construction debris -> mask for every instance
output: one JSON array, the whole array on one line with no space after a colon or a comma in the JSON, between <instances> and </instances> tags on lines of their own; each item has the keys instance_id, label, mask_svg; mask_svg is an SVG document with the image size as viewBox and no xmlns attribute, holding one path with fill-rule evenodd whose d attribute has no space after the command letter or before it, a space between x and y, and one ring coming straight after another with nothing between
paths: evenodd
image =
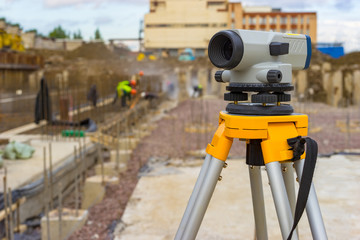
<instances>
[{"instance_id":1,"label":"construction debris","mask_svg":"<svg viewBox=\"0 0 360 240\"><path fill-rule=\"evenodd\" d=\"M35 150L33 147L27 144L22 143L14 141L6 145L6 146L4 150L4 158L11 160L22 159L27 159L31 158Z\"/></svg>"}]
</instances>

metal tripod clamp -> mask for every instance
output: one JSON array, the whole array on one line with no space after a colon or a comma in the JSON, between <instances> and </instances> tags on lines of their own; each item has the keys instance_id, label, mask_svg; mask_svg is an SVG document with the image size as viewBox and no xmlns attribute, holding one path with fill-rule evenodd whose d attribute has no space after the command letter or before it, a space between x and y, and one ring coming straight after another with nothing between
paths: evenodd
<instances>
[{"instance_id":1,"label":"metal tripod clamp","mask_svg":"<svg viewBox=\"0 0 360 240\"><path fill-rule=\"evenodd\" d=\"M293 152L288 146L287 139L299 136L306 136L308 127L308 119L307 115L301 114L296 114L280 116L259 116L237 115L232 114L222 111L219 117L219 126L211 142L207 147L206 152L211 155L220 160L226 161L229 152L234 138L237 138L241 140L262 139L261 145L264 158L264 163L285 161L293 158ZM304 153L301 157L304 158Z\"/></svg>"}]
</instances>

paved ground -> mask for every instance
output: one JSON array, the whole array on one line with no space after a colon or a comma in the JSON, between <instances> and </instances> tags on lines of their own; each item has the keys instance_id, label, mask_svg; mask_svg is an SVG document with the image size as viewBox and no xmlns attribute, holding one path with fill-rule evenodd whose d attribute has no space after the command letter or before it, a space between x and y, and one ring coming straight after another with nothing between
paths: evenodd
<instances>
[{"instance_id":1,"label":"paved ground","mask_svg":"<svg viewBox=\"0 0 360 240\"><path fill-rule=\"evenodd\" d=\"M173 239L182 215L200 169L200 164L194 167L180 167L172 166L170 161L170 165L156 164L151 167L152 171L140 179L129 201L121 222L115 231L116 240L123 240L127 239L138 240L146 239L161 240ZM329 158L319 158L315 174L315 184L321 208L329 239L360 239L360 209L359 205L360 195L360 157L335 155ZM217 186L209 207L204 219L198 235L198 239L254 239L254 225L247 167L243 160L228 160L229 167L222 171L223 180ZM266 172L262 171L263 177L268 227L269 239L281 239L281 236L267 180ZM300 223L300 239L312 239L305 213Z\"/></svg>"}]
</instances>

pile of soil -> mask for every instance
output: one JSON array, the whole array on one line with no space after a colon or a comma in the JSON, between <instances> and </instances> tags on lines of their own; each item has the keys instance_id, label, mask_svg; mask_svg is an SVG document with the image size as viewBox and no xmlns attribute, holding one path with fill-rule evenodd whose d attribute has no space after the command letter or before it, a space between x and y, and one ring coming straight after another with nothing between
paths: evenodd
<instances>
[{"instance_id":1,"label":"pile of soil","mask_svg":"<svg viewBox=\"0 0 360 240\"><path fill-rule=\"evenodd\" d=\"M313 45L312 48L312 53L310 65L321 65L322 63L331 61L333 59L328 55L323 53L318 50L317 50L315 45Z\"/></svg>"},{"instance_id":2,"label":"pile of soil","mask_svg":"<svg viewBox=\"0 0 360 240\"><path fill-rule=\"evenodd\" d=\"M359 65L360 63L360 52L353 52L348 54L347 54L337 59L331 59L331 63L334 65L338 66L345 65L352 65L356 64Z\"/></svg>"},{"instance_id":3,"label":"pile of soil","mask_svg":"<svg viewBox=\"0 0 360 240\"><path fill-rule=\"evenodd\" d=\"M69 59L85 58L86 59L95 59L108 60L115 59L118 57L110 51L105 45L104 43L95 43L89 42L91 43L86 43L84 44L80 47L72 51L66 53L66 58Z\"/></svg>"}]
</instances>

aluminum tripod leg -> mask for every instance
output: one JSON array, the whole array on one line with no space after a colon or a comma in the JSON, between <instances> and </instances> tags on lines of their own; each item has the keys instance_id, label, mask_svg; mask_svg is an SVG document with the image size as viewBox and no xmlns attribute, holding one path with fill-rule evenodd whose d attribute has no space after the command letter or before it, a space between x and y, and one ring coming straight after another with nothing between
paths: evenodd
<instances>
[{"instance_id":1,"label":"aluminum tripod leg","mask_svg":"<svg viewBox=\"0 0 360 240\"><path fill-rule=\"evenodd\" d=\"M202 166L197 180L190 198L183 216L179 227L175 238L182 235L188 221L189 216L192 211L196 199L197 199L200 187L202 184L204 178L208 169L209 164L212 157L211 155L207 154L205 158L204 162Z\"/></svg>"},{"instance_id":2,"label":"aluminum tripod leg","mask_svg":"<svg viewBox=\"0 0 360 240\"><path fill-rule=\"evenodd\" d=\"M313 183L312 182L308 198L306 207L306 211L308 219L312 234L313 239L327 239L327 236L324 224L319 205L317 197ZM295 161L295 167L299 181L300 183L305 159L300 159L302 160Z\"/></svg>"},{"instance_id":3,"label":"aluminum tripod leg","mask_svg":"<svg viewBox=\"0 0 360 240\"><path fill-rule=\"evenodd\" d=\"M281 162L282 173L286 189L287 195L289 200L292 213L294 216L296 203L295 185L294 176L293 163L291 162L283 162L282 164Z\"/></svg>"},{"instance_id":4,"label":"aluminum tripod leg","mask_svg":"<svg viewBox=\"0 0 360 240\"><path fill-rule=\"evenodd\" d=\"M214 190L222 169L224 165L224 161L219 160L215 158L208 154L206 158L210 159L208 163L204 162L203 168L205 169L200 171L199 177L195 186L198 185L198 187L194 188L192 195L190 199L183 218L181 222L177 233L174 240L187 239L185 240L195 239L206 211Z\"/></svg>"},{"instance_id":5,"label":"aluminum tripod leg","mask_svg":"<svg viewBox=\"0 0 360 240\"><path fill-rule=\"evenodd\" d=\"M263 191L262 182L261 171L261 167L259 166L249 166L249 172L251 188L253 207L255 223L256 231L256 239L260 240L267 239L268 239L267 232L267 228L265 210Z\"/></svg>"},{"instance_id":6,"label":"aluminum tripod leg","mask_svg":"<svg viewBox=\"0 0 360 240\"><path fill-rule=\"evenodd\" d=\"M293 217L295 213L296 201L295 184L294 175L293 162L282 162L281 165L283 177L286 189L287 194L289 201L292 213ZM296 228L297 232L297 236L299 237L298 228Z\"/></svg>"},{"instance_id":7,"label":"aluminum tripod leg","mask_svg":"<svg viewBox=\"0 0 360 240\"><path fill-rule=\"evenodd\" d=\"M275 206L280 227L283 239L286 239L288 236L292 227L293 222L293 218L292 213L287 195L285 185L283 180L280 166L280 162L271 162L266 164L266 167L269 180L272 194ZM298 238L295 229L292 239L297 240Z\"/></svg>"}]
</instances>

